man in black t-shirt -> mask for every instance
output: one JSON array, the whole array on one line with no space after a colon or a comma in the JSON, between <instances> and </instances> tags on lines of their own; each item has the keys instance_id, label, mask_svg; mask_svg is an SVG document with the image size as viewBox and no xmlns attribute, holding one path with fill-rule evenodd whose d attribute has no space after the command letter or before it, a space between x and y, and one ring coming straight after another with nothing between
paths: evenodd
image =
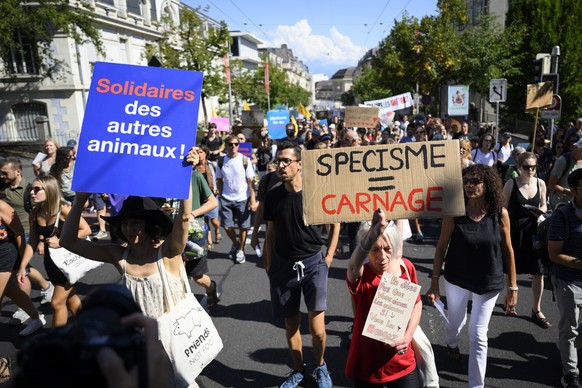
<instances>
[{"instance_id":1,"label":"man in black t-shirt","mask_svg":"<svg viewBox=\"0 0 582 388\"><path fill-rule=\"evenodd\" d=\"M324 258L321 252L322 241L317 228L305 225L303 215L301 164L301 149L297 144L290 142L281 142L278 147L276 162L278 175L283 183L266 194L264 217L268 222L267 231L264 245L263 262L269 278L273 315L284 318L287 339L292 355L294 370L284 382L284 386L296 386L303 380L304 372L300 326L300 314L301 294L303 293L308 312L308 318L313 347L315 368L313 372L320 387L332 387L332 382L324 360L326 337L324 314L326 309L328 269L332 262L339 235L339 224L332 225L330 229L327 252Z\"/></svg>"}]
</instances>

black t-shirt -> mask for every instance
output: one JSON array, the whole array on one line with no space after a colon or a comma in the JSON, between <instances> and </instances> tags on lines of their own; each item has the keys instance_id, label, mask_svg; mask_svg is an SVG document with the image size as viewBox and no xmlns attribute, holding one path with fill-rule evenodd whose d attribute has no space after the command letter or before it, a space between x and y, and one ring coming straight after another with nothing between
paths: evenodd
<instances>
[{"instance_id":1,"label":"black t-shirt","mask_svg":"<svg viewBox=\"0 0 582 388\"><path fill-rule=\"evenodd\" d=\"M221 138L217 135L214 140L209 140L209 138L208 137L204 137L201 141L201 145L204 145L208 147L210 151L214 151L218 150L221 146L223 142ZM210 154L208 157L208 160L213 161L217 160L219 155Z\"/></svg>"},{"instance_id":2,"label":"black t-shirt","mask_svg":"<svg viewBox=\"0 0 582 388\"><path fill-rule=\"evenodd\" d=\"M283 184L271 190L267 193L265 204L264 219L268 221L274 221L276 237L274 248L278 255L292 261L297 261L313 255L320 251L323 244L317 229L313 226L306 226L303 217L303 209L302 192L294 193L288 192Z\"/></svg>"},{"instance_id":3,"label":"black t-shirt","mask_svg":"<svg viewBox=\"0 0 582 388\"><path fill-rule=\"evenodd\" d=\"M257 193L256 200L264 203L266 199L267 192L271 190L276 187L281 186L282 182L276 172L269 172L260 179Z\"/></svg>"}]
</instances>

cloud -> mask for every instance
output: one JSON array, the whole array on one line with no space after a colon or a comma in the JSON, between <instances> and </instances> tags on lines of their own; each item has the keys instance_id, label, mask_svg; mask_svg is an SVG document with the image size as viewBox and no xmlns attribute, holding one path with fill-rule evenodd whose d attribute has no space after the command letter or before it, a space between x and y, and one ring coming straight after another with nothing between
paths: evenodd
<instances>
[{"instance_id":1,"label":"cloud","mask_svg":"<svg viewBox=\"0 0 582 388\"><path fill-rule=\"evenodd\" d=\"M269 31L272 38L272 43L274 47L279 47L283 44L287 44L288 48L292 49L295 56L304 63L311 67L314 65L324 66L333 65L338 69L342 66L355 66L366 51L365 47L356 45L352 42L350 37L343 34L334 27L330 28L329 35L314 34L312 29L309 23L305 18L293 25L280 25L273 31Z\"/></svg>"}]
</instances>

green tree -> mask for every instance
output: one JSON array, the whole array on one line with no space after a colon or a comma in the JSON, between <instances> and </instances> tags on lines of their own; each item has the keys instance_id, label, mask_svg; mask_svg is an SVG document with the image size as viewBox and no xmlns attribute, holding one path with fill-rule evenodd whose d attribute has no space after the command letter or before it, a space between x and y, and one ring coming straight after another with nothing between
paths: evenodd
<instances>
[{"instance_id":1,"label":"green tree","mask_svg":"<svg viewBox=\"0 0 582 388\"><path fill-rule=\"evenodd\" d=\"M14 68L12 58L18 58L20 63L26 63L26 73L53 78L58 77L69 65L56 57L50 46L57 33L66 35L74 40L76 44L92 43L100 54L104 53L103 45L98 31L93 22L92 8L85 1L53 0L37 0L33 2L28 2L20 0L1 0L0 5L0 57L4 63L4 72L8 75L23 72L21 68Z\"/></svg>"},{"instance_id":2,"label":"green tree","mask_svg":"<svg viewBox=\"0 0 582 388\"><path fill-rule=\"evenodd\" d=\"M579 78L582 73L582 51L579 47L579 41L582 34L582 24L579 19L582 14L582 2L575 0L538 0L526 1L510 0L506 21L506 26L511 26L515 24L522 24L527 26L526 37L517 48L523 55L521 62L522 74L511 77L509 81L515 85L508 103L512 112L523 112L525 105L525 97L526 85L534 82L531 74L532 62L537 53L551 53L552 47L556 45L560 45L561 51L558 71L560 75L559 93L562 98L562 117L564 122L573 118L582 116L582 83Z\"/></svg>"},{"instance_id":3,"label":"green tree","mask_svg":"<svg viewBox=\"0 0 582 388\"><path fill-rule=\"evenodd\" d=\"M228 50L227 43L230 38L226 22L220 21L219 26L207 25L199 15L200 7L192 8L184 7L180 15L180 24L175 24L168 18L164 18L162 22L169 27L164 32L156 50L146 49L145 55L150 59L154 53L164 67L204 72L204 79L201 97L205 121L208 122L208 115L205 102L206 96L226 95L226 87L223 58Z\"/></svg>"},{"instance_id":4,"label":"green tree","mask_svg":"<svg viewBox=\"0 0 582 388\"><path fill-rule=\"evenodd\" d=\"M354 84L354 91L358 100L362 101L383 98L396 94L415 91L417 81L420 93L436 95L439 87L447 81L456 71L460 61L456 54L459 39L455 25L463 24L466 19L464 2L460 0L441 0L438 4L440 11L438 16L426 16L420 19L404 14L402 20L396 21L388 36L381 42L377 52L370 60L362 75Z\"/></svg>"},{"instance_id":5,"label":"green tree","mask_svg":"<svg viewBox=\"0 0 582 388\"><path fill-rule=\"evenodd\" d=\"M524 38L525 30L520 23L513 24L504 29L495 21L495 17L489 16L483 16L480 20L478 25L465 28L460 34L459 45L459 64L452 77L460 83L469 85L472 91L477 91L483 97L482 102L487 99L489 87L491 79L508 78L522 74L520 63L522 55L516 48L520 45ZM480 112L484 112L484 106L481 106Z\"/></svg>"},{"instance_id":6,"label":"green tree","mask_svg":"<svg viewBox=\"0 0 582 388\"><path fill-rule=\"evenodd\" d=\"M312 94L300 86L292 83L289 81L285 70L269 61L269 82L270 100L271 106L279 105L298 106L300 101L306 107L309 103ZM235 61L236 67L236 73L233 77L233 93L236 97L254 104L260 104L262 111L267 111L268 105L267 96L264 83L264 78L265 70L264 66L258 66L254 71L250 71L241 69L242 66ZM262 61L264 64L265 58L263 55Z\"/></svg>"}]
</instances>

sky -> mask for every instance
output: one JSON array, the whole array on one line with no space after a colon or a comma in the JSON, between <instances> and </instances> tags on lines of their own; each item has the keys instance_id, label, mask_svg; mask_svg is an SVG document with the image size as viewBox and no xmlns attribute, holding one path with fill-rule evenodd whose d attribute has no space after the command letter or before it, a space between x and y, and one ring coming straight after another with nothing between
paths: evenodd
<instances>
[{"instance_id":1,"label":"sky","mask_svg":"<svg viewBox=\"0 0 582 388\"><path fill-rule=\"evenodd\" d=\"M248 32L263 41L270 47L278 47L286 43L296 57L308 66L311 74L324 74L330 77L338 70L351 66L356 66L360 58L371 48L377 47L382 38L388 35L395 20L401 20L403 13L420 18L426 15L435 15L437 10L436 5L437 0L334 0L294 0L290 1L272 0L183 0L183 2L193 7L201 6L202 11L208 7L206 14L214 20L226 22L230 30Z\"/></svg>"}]
</instances>

